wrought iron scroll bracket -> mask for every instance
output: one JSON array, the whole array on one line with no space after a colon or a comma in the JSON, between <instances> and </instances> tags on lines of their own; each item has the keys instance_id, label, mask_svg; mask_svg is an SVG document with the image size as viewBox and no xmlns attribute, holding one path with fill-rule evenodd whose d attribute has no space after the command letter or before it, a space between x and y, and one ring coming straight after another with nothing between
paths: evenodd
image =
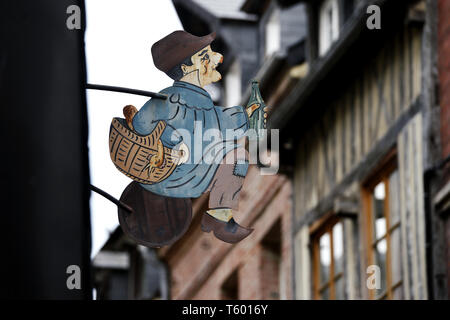
<instances>
[{"instance_id":1,"label":"wrought iron scroll bracket","mask_svg":"<svg viewBox=\"0 0 450 320\"><path fill-rule=\"evenodd\" d=\"M100 90L125 93L138 95L150 97L158 99L163 99L163 100L167 99L167 95L164 94L147 91L135 89L121 87L104 85L95 84L91 84L87 83L86 85L86 89Z\"/></svg>"},{"instance_id":2,"label":"wrought iron scroll bracket","mask_svg":"<svg viewBox=\"0 0 450 320\"><path fill-rule=\"evenodd\" d=\"M104 197L118 206L122 208L130 213L133 213L134 211L131 207L119 200L114 197L101 189L96 187L92 185L90 185L90 189L95 192L99 194Z\"/></svg>"}]
</instances>

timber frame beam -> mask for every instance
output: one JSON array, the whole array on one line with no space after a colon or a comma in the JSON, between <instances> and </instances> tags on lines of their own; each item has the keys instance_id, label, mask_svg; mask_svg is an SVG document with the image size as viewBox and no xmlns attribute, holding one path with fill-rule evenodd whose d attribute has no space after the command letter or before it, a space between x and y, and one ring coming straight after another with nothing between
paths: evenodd
<instances>
[{"instance_id":1,"label":"timber frame beam","mask_svg":"<svg viewBox=\"0 0 450 320\"><path fill-rule=\"evenodd\" d=\"M340 184L336 185L334 189L321 201L312 209L305 213L302 218L295 222L294 229L294 235L305 225L310 225L315 221L323 217L326 213L335 208L336 199L343 195L345 190L350 187L351 183L364 181L367 177L383 158L396 144L397 138L399 134L408 122L422 109L423 103L423 97L421 94L401 117L396 122L389 130L386 134L354 169L344 178Z\"/></svg>"},{"instance_id":2,"label":"timber frame beam","mask_svg":"<svg viewBox=\"0 0 450 320\"><path fill-rule=\"evenodd\" d=\"M401 29L407 22L408 6L415 1L395 1L379 0L369 3L380 6L382 13L382 26L380 30L369 30L366 25L367 15L366 11L368 5L358 5L353 15L342 29L339 38L332 46L326 55L320 58L309 57L310 70L308 75L293 88L291 92L277 108L277 112L272 113L268 121L268 128L280 129L281 146L290 139L296 139L291 142L295 145L310 128L312 124L322 115L330 101L346 89L348 83L347 79L354 79L361 68L370 61L384 44L387 38L395 30ZM280 151L281 170L287 170L293 166L293 151L283 147ZM309 34L308 45L314 47L314 32ZM310 13L312 4L308 4Z\"/></svg>"}]
</instances>

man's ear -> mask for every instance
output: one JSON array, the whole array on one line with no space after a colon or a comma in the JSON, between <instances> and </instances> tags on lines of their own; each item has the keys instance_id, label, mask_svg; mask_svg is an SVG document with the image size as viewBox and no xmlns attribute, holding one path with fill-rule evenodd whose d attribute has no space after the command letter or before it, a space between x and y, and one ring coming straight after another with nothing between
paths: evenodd
<instances>
[{"instance_id":1,"label":"man's ear","mask_svg":"<svg viewBox=\"0 0 450 320\"><path fill-rule=\"evenodd\" d=\"M184 76L185 75L188 73L188 66L187 66L184 64L183 65L182 63L181 68Z\"/></svg>"}]
</instances>

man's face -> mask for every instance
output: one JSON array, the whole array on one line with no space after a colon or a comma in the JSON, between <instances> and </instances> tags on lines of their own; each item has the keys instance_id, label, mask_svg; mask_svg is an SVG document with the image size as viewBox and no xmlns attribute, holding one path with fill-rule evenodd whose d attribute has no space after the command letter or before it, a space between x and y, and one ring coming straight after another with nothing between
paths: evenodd
<instances>
[{"instance_id":1,"label":"man's face","mask_svg":"<svg viewBox=\"0 0 450 320\"><path fill-rule=\"evenodd\" d=\"M208 84L221 80L221 75L216 69L219 64L223 62L223 56L219 53L212 51L210 45L200 50L191 57L192 64L194 65L190 66L182 65L183 73L186 75L192 73L197 73L198 81L202 87Z\"/></svg>"}]
</instances>

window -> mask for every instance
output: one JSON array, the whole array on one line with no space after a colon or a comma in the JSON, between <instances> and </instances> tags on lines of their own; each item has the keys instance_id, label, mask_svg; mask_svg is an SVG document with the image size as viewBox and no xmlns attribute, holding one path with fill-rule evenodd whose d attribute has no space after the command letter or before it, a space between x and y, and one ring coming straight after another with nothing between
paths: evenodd
<instances>
[{"instance_id":1,"label":"window","mask_svg":"<svg viewBox=\"0 0 450 320\"><path fill-rule=\"evenodd\" d=\"M402 261L400 231L399 188L399 177L395 162L395 158L392 158L382 169L367 185L363 190L366 225L368 265L377 265L380 269L380 289L369 289L369 297L372 299L403 299L402 274Z\"/></svg>"},{"instance_id":2,"label":"window","mask_svg":"<svg viewBox=\"0 0 450 320\"><path fill-rule=\"evenodd\" d=\"M344 272L344 246L343 223L337 217L333 217L325 222L318 230L313 233L312 238L313 260L313 293L314 299L331 300L338 299L336 300L345 299Z\"/></svg>"},{"instance_id":3,"label":"window","mask_svg":"<svg viewBox=\"0 0 450 320\"><path fill-rule=\"evenodd\" d=\"M284 296L284 292L280 292L283 287L283 283L285 280L282 274L281 247L281 221L279 218L266 234L261 242L261 265L260 270L262 277L262 282L261 289L262 299L278 300L280 297Z\"/></svg>"},{"instance_id":4,"label":"window","mask_svg":"<svg viewBox=\"0 0 450 320\"><path fill-rule=\"evenodd\" d=\"M229 107L237 105L240 103L241 93L241 69L239 61L236 58L225 77L225 103L226 107Z\"/></svg>"},{"instance_id":5,"label":"window","mask_svg":"<svg viewBox=\"0 0 450 320\"><path fill-rule=\"evenodd\" d=\"M279 10L275 9L271 14L266 25L265 36L265 57L269 56L275 53L280 50L281 42L280 14Z\"/></svg>"},{"instance_id":6,"label":"window","mask_svg":"<svg viewBox=\"0 0 450 320\"><path fill-rule=\"evenodd\" d=\"M343 11L343 15L344 24L352 16L354 9L355 3L354 5L354 0L343 0L343 5L342 3Z\"/></svg>"},{"instance_id":7,"label":"window","mask_svg":"<svg viewBox=\"0 0 450 320\"><path fill-rule=\"evenodd\" d=\"M322 2L319 11L319 55L322 56L328 51L331 46L333 42L337 40L339 35L339 21L338 0L326 0Z\"/></svg>"},{"instance_id":8,"label":"window","mask_svg":"<svg viewBox=\"0 0 450 320\"><path fill-rule=\"evenodd\" d=\"M236 268L224 282L221 287L221 299L224 300L238 300L238 271Z\"/></svg>"}]
</instances>

